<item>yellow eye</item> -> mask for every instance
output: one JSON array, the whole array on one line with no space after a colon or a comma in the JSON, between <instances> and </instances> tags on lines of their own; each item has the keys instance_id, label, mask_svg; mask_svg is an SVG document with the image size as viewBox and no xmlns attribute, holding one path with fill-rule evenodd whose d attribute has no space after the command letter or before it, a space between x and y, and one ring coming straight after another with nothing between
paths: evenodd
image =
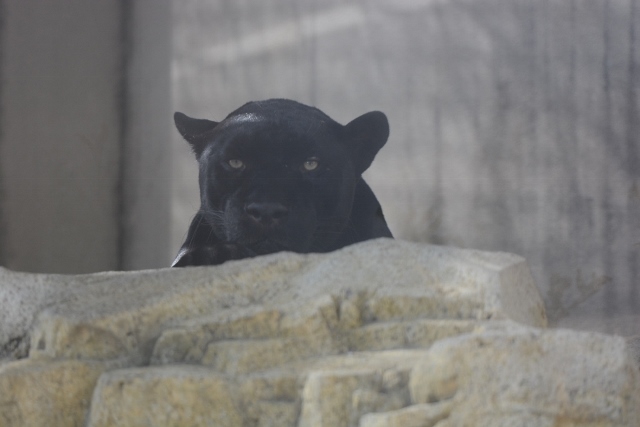
<instances>
[{"instance_id":1,"label":"yellow eye","mask_svg":"<svg viewBox=\"0 0 640 427\"><path fill-rule=\"evenodd\" d=\"M235 169L239 169L243 167L244 165L244 163L240 160L236 159L232 159L228 161L228 163L231 167Z\"/></svg>"},{"instance_id":2,"label":"yellow eye","mask_svg":"<svg viewBox=\"0 0 640 427\"><path fill-rule=\"evenodd\" d=\"M310 171L315 170L318 166L318 161L314 158L310 158L303 163L303 167L306 171Z\"/></svg>"}]
</instances>

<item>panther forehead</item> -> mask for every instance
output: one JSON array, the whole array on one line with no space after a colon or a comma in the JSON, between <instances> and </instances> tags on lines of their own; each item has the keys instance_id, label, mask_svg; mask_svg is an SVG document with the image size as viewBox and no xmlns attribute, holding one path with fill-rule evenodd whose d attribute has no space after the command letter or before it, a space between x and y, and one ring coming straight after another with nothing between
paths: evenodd
<instances>
[{"instance_id":1,"label":"panther forehead","mask_svg":"<svg viewBox=\"0 0 640 427\"><path fill-rule=\"evenodd\" d=\"M245 123L251 123L262 122L266 120L263 116L253 113L244 113L229 117L223 121L223 125L231 125Z\"/></svg>"}]
</instances>

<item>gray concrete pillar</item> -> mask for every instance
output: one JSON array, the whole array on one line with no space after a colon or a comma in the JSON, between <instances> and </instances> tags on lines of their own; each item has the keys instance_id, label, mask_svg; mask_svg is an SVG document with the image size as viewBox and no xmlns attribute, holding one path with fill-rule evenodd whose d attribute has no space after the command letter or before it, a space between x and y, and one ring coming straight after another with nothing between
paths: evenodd
<instances>
[{"instance_id":1,"label":"gray concrete pillar","mask_svg":"<svg viewBox=\"0 0 640 427\"><path fill-rule=\"evenodd\" d=\"M173 129L171 102L171 0L138 0L130 3L129 15L131 19L127 39L128 52L126 68L126 97L127 109L124 118L125 142L122 162L124 166L123 181L123 196L121 256L121 267L125 269L138 269L168 267L177 248L170 247L170 207L171 187L170 136Z\"/></svg>"},{"instance_id":2,"label":"gray concrete pillar","mask_svg":"<svg viewBox=\"0 0 640 427\"><path fill-rule=\"evenodd\" d=\"M168 210L168 199L163 200L160 189L166 184L169 170L165 157L167 136L165 123L169 122L169 30L170 10L168 1L137 1L133 2L66 0L51 2L36 0L0 0L2 21L0 32L0 232L0 264L12 269L36 272L76 273L125 268L161 266L169 256L161 236L169 234L160 212ZM146 247L138 241L152 235Z\"/></svg>"}]
</instances>

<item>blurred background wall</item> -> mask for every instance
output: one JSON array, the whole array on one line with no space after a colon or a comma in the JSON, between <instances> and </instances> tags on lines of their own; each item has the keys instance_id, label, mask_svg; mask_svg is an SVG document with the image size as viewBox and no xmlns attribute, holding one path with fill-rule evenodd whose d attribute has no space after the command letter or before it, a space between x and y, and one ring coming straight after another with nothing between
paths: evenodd
<instances>
[{"instance_id":1,"label":"blurred background wall","mask_svg":"<svg viewBox=\"0 0 640 427\"><path fill-rule=\"evenodd\" d=\"M144 268L166 265L168 257L170 218L170 120L171 0L116 1L112 0L0 0L0 264L16 270L59 273L78 273L117 269Z\"/></svg>"},{"instance_id":2,"label":"blurred background wall","mask_svg":"<svg viewBox=\"0 0 640 427\"><path fill-rule=\"evenodd\" d=\"M218 120L246 101L283 96L316 106L343 124L369 110L380 109L390 117L391 138L365 176L380 199L391 228L397 238L488 250L516 252L527 258L555 324L628 334L640 333L640 143L639 139L640 7L635 0L274 0L252 1L196 0L74 1L2 0L0 83L0 263L16 270L73 272L168 266L198 205L196 164L187 146L171 128L171 111Z\"/></svg>"}]
</instances>

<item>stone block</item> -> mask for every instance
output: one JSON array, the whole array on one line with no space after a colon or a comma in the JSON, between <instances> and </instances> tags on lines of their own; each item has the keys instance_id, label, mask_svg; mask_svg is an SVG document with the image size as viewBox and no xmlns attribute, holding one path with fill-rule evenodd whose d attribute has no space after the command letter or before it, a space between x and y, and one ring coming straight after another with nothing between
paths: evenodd
<instances>
[{"instance_id":1,"label":"stone block","mask_svg":"<svg viewBox=\"0 0 640 427\"><path fill-rule=\"evenodd\" d=\"M119 370L107 373L100 378L93 396L87 427L130 426L160 426L171 427L196 426L241 427L245 424L238 392L234 381L205 368L189 366L166 366L152 368Z\"/></svg>"},{"instance_id":2,"label":"stone block","mask_svg":"<svg viewBox=\"0 0 640 427\"><path fill-rule=\"evenodd\" d=\"M332 354L332 347L322 348L312 339L296 338L275 339L222 341L209 344L200 363L217 371L232 374L244 374L284 366L294 362L317 356Z\"/></svg>"},{"instance_id":3,"label":"stone block","mask_svg":"<svg viewBox=\"0 0 640 427\"><path fill-rule=\"evenodd\" d=\"M446 339L434 344L412 371L409 385L413 402L420 404L451 401L455 407L448 421L451 425L495 426L502 425L520 425L532 427L561 425L582 426L640 426L640 372L622 338L567 330L540 330L529 328L516 328L515 330L491 331Z\"/></svg>"},{"instance_id":4,"label":"stone block","mask_svg":"<svg viewBox=\"0 0 640 427\"><path fill-rule=\"evenodd\" d=\"M101 362L72 360L54 361L26 359L0 365L0 427L82 427L91 401L91 395L99 376L108 368L107 364Z\"/></svg>"}]
</instances>

